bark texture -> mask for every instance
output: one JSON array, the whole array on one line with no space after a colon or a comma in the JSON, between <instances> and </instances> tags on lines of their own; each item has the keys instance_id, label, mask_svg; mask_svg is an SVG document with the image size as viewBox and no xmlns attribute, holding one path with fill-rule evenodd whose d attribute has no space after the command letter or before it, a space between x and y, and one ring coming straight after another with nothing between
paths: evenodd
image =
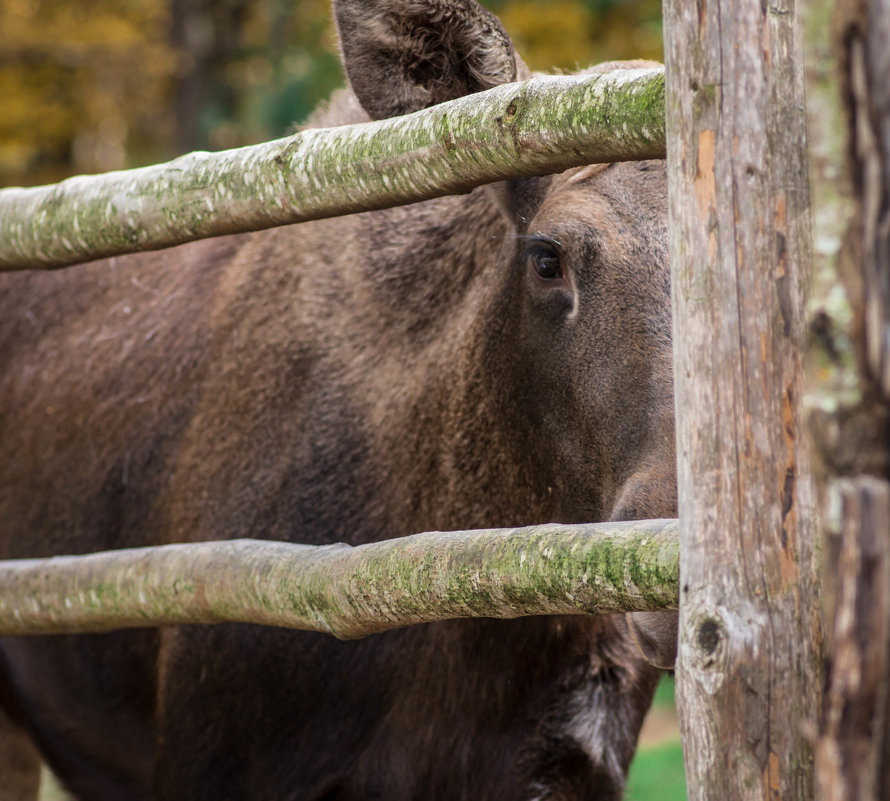
<instances>
[{"instance_id":1,"label":"bark texture","mask_svg":"<svg viewBox=\"0 0 890 801\"><path fill-rule=\"evenodd\" d=\"M811 433L819 456L818 475L825 511L825 605L828 637L826 694L817 746L817 797L825 801L890 799L890 747L887 682L890 677L890 467L890 139L890 4L884 0L815 0L808 9L809 97L813 106L811 113L816 214L831 235L816 239L816 281L810 312L812 376L808 400Z\"/></svg>"},{"instance_id":2,"label":"bark texture","mask_svg":"<svg viewBox=\"0 0 890 801\"><path fill-rule=\"evenodd\" d=\"M669 193L674 304L674 344L681 558L680 640L677 675L689 799L812 799L812 747L804 733L818 719L820 623L810 468L801 430L803 314L802 285L810 257L802 59L794 0L716 0L706 3L665 0Z\"/></svg>"},{"instance_id":3,"label":"bark texture","mask_svg":"<svg viewBox=\"0 0 890 801\"><path fill-rule=\"evenodd\" d=\"M193 153L162 165L96 176L78 176L48 187L0 189L0 269L53 268L139 250L158 249L197 239L382 208L470 190L477 185L514 177L555 173L583 164L664 157L664 77L662 69L620 69L596 75L538 77L523 83L508 84L402 117L330 129L308 129L286 139L220 153Z\"/></svg>"},{"instance_id":4,"label":"bark texture","mask_svg":"<svg viewBox=\"0 0 890 801\"><path fill-rule=\"evenodd\" d=\"M837 481L834 486L840 501L840 513L837 558L830 572L833 630L831 641L829 678L817 754L819 797L825 801L861 801L890 798L890 766L887 761L888 651L890 635L890 487L886 482L866 475L854 480Z\"/></svg>"},{"instance_id":5,"label":"bark texture","mask_svg":"<svg viewBox=\"0 0 890 801\"><path fill-rule=\"evenodd\" d=\"M362 546L310 546L252 540L237 540L115 551L86 555L0 562L0 635L80 632L187 623L247 622L326 632L341 638L354 638L407 625L465 617L509 618L546 614L592 614L677 608L679 557L676 520L655 520L626 523L533 526L528 528L426 533Z\"/></svg>"}]
</instances>

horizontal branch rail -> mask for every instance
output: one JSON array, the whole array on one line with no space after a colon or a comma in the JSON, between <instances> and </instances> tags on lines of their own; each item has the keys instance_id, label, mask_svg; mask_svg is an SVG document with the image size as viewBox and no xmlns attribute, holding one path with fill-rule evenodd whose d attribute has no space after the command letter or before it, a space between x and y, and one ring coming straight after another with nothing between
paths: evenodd
<instances>
[{"instance_id":1,"label":"horizontal branch rail","mask_svg":"<svg viewBox=\"0 0 890 801\"><path fill-rule=\"evenodd\" d=\"M467 617L511 618L545 614L590 614L677 608L679 589L677 520L648 520L631 522L570 525L552 524L513 529L426 533L355 547L342 544L312 546L246 539L112 551L87 555L0 561L0 635L82 632L174 624L245 622L327 632L345 640L412 624Z\"/></svg>"},{"instance_id":2,"label":"horizontal branch rail","mask_svg":"<svg viewBox=\"0 0 890 801\"><path fill-rule=\"evenodd\" d=\"M399 118L327 129L309 129L278 141L216 153L192 153L162 165L92 176L78 176L48 187L0 189L0 270L58 267L139 250L159 249L197 239L388 207L465 191L482 184L513 177L554 173L588 163L665 157L663 70L655 68L618 70L594 75L537 77L522 83L507 84Z\"/></svg>"}]
</instances>

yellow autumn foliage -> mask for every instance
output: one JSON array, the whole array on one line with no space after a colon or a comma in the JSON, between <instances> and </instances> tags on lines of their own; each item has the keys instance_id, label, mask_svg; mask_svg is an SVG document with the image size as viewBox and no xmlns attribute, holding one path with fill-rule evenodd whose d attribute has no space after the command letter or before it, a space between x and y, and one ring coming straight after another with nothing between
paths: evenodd
<instances>
[{"instance_id":1,"label":"yellow autumn foliage","mask_svg":"<svg viewBox=\"0 0 890 801\"><path fill-rule=\"evenodd\" d=\"M167 86L175 71L176 60L168 42L167 0L92 0L82 3L59 0L0 0L0 177L3 183L29 183L55 179L68 172L93 172L123 167L131 127L148 127L151 139L166 135L164 107Z\"/></svg>"},{"instance_id":2,"label":"yellow autumn foliage","mask_svg":"<svg viewBox=\"0 0 890 801\"><path fill-rule=\"evenodd\" d=\"M0 185L30 185L58 180L70 174L108 171L168 159L181 150L232 147L283 135L343 80L336 56L336 44L328 0L187 0L29 0L0 0ZM499 15L531 68L571 70L606 59L661 56L659 0L482 0Z\"/></svg>"}]
</instances>

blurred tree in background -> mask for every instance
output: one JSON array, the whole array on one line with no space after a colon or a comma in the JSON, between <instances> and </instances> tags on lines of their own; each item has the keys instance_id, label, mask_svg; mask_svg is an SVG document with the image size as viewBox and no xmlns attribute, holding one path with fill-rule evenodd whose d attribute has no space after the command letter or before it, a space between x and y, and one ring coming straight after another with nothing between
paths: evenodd
<instances>
[{"instance_id":1,"label":"blurred tree in background","mask_svg":"<svg viewBox=\"0 0 890 801\"><path fill-rule=\"evenodd\" d=\"M0 185L29 185L56 181L70 174L106 171L161 161L190 150L228 148L285 135L343 81L336 53L336 41L327 0L126 0L0 0ZM661 59L660 0L483 0L500 17L532 69L569 71L604 60L640 57Z\"/></svg>"}]
</instances>

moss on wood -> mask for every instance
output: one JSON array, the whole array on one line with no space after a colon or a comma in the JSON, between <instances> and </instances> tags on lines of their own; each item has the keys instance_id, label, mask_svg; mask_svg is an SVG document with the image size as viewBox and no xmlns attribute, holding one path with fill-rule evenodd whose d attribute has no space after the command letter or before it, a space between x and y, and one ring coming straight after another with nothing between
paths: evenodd
<instances>
[{"instance_id":1,"label":"moss on wood","mask_svg":"<svg viewBox=\"0 0 890 801\"><path fill-rule=\"evenodd\" d=\"M508 178L553 173L588 163L665 157L664 77L661 69L624 69L593 75L540 77L521 83L509 84L398 118L357 125L304 131L285 139L219 153L192 153L162 165L95 176L78 176L49 187L0 189L0 269L54 268L133 251L162 248L205 237L246 231L402 204L468 190L478 185Z\"/></svg>"},{"instance_id":2,"label":"moss on wood","mask_svg":"<svg viewBox=\"0 0 890 801\"><path fill-rule=\"evenodd\" d=\"M465 617L509 618L545 614L591 614L677 608L679 587L677 522L673 519L618 523L534 526L529 528L427 533L352 548L346 545L310 546L252 540L236 540L106 552L98 554L0 562L0 635L95 631L183 623L249 622L328 632L345 639L412 624Z\"/></svg>"}]
</instances>

